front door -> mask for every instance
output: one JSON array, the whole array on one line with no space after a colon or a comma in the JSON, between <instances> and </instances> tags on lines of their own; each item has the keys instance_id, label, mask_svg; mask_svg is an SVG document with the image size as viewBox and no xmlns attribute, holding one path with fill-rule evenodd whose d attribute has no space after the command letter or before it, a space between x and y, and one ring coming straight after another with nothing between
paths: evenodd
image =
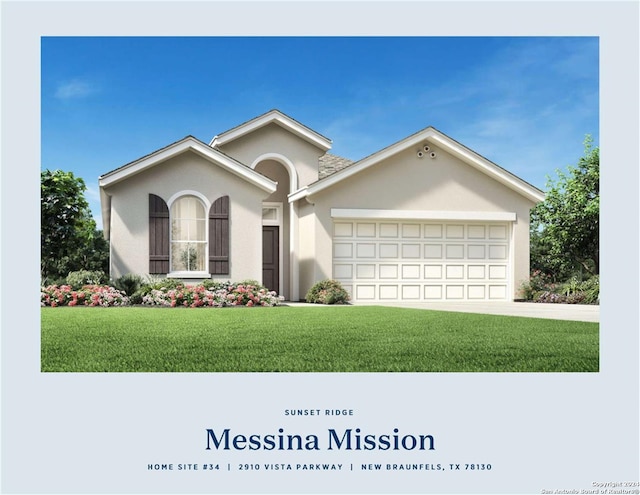
<instances>
[{"instance_id":1,"label":"front door","mask_svg":"<svg viewBox=\"0 0 640 495\"><path fill-rule=\"evenodd\" d=\"M280 290L279 283L279 226L263 226L263 283L269 290L274 291L279 294Z\"/></svg>"}]
</instances>

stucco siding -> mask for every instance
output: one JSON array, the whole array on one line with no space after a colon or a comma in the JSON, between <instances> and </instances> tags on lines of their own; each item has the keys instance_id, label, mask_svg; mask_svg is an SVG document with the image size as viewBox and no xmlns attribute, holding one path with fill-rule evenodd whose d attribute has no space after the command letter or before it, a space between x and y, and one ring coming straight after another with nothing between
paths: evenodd
<instances>
[{"instance_id":1,"label":"stucco siding","mask_svg":"<svg viewBox=\"0 0 640 495\"><path fill-rule=\"evenodd\" d=\"M414 150L408 149L309 197L309 201L313 203L317 221L315 232L315 254L314 281L332 275L332 208L475 212L514 212L517 220L513 223L513 289L511 295L514 299L520 282L529 276L529 211L533 203L507 187L442 150L436 149L437 159L417 158ZM301 294L309 287L301 286Z\"/></svg>"},{"instance_id":2,"label":"stucco siding","mask_svg":"<svg viewBox=\"0 0 640 495\"><path fill-rule=\"evenodd\" d=\"M192 152L186 152L107 188L105 192L111 196L111 277L118 277L128 273L147 275L149 270L148 193L156 194L168 203L180 193L194 193L204 200L207 211L212 202L224 195L230 196L230 275L216 277L236 281L248 278L262 280L262 238L261 221L262 201L269 194Z\"/></svg>"},{"instance_id":3,"label":"stucco siding","mask_svg":"<svg viewBox=\"0 0 640 495\"><path fill-rule=\"evenodd\" d=\"M305 201L301 201L298 210L299 241L298 248L298 254L300 285L299 299L304 299L306 294L311 286L323 277L316 277L316 269L317 261L316 259L315 234L317 227L317 220L314 210L314 206Z\"/></svg>"},{"instance_id":4,"label":"stucco siding","mask_svg":"<svg viewBox=\"0 0 640 495\"><path fill-rule=\"evenodd\" d=\"M239 138L220 147L221 151L233 157L237 160L249 166L259 157L265 154L279 154L290 160L297 171L298 188L307 185L318 179L318 161L320 156L324 154L324 151L292 134L276 124L269 124L245 136Z\"/></svg>"}]
</instances>

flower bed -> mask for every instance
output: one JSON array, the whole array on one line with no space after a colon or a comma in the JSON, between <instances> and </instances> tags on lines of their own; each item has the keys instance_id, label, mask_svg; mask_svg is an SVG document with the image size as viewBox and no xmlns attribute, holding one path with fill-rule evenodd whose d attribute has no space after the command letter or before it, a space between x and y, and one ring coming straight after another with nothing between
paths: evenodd
<instances>
[{"instance_id":1,"label":"flower bed","mask_svg":"<svg viewBox=\"0 0 640 495\"><path fill-rule=\"evenodd\" d=\"M168 283L166 288L162 282L144 287L133 298L129 298L124 292L109 286L97 285L86 285L75 291L71 285L52 285L41 288L41 306L55 307L60 306L100 306L104 307L129 305L133 302L150 306L173 307L220 307L243 306L249 307L258 306L275 306L280 304L284 298L260 285L244 283L222 283L210 281L203 284L193 286L180 283Z\"/></svg>"},{"instance_id":2,"label":"flower bed","mask_svg":"<svg viewBox=\"0 0 640 495\"><path fill-rule=\"evenodd\" d=\"M41 306L57 307L58 306L98 306L102 307L121 306L129 305L129 298L122 292L112 287L104 285L86 285L75 291L71 285L51 285L46 287L41 287Z\"/></svg>"},{"instance_id":3,"label":"flower bed","mask_svg":"<svg viewBox=\"0 0 640 495\"><path fill-rule=\"evenodd\" d=\"M537 270L532 273L530 279L521 285L521 293L524 300L529 301L543 303L586 304L599 304L599 276L595 275L587 280L581 281L575 277L563 283L555 283L551 281L551 277Z\"/></svg>"},{"instance_id":4,"label":"flower bed","mask_svg":"<svg viewBox=\"0 0 640 495\"><path fill-rule=\"evenodd\" d=\"M258 285L245 284L217 283L209 286L201 285L192 286L188 285L178 285L174 287L151 288L142 298L142 304L152 306L175 307L198 307L265 306L275 306L280 304L283 298L276 293Z\"/></svg>"}]
</instances>

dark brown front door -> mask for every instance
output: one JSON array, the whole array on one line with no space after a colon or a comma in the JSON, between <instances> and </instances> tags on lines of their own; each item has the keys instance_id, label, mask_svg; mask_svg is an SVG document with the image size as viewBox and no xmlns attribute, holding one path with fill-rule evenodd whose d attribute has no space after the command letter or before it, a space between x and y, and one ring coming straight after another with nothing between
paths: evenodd
<instances>
[{"instance_id":1,"label":"dark brown front door","mask_svg":"<svg viewBox=\"0 0 640 495\"><path fill-rule=\"evenodd\" d=\"M275 291L279 294L280 289L279 286L279 226L263 226L263 284L270 290Z\"/></svg>"}]
</instances>

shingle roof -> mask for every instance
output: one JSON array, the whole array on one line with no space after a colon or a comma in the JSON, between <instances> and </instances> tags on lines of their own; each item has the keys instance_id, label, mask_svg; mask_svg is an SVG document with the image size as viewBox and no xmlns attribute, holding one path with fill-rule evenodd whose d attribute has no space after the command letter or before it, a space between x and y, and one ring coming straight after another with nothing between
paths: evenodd
<instances>
[{"instance_id":1,"label":"shingle roof","mask_svg":"<svg viewBox=\"0 0 640 495\"><path fill-rule=\"evenodd\" d=\"M334 173L347 167L354 163L354 161L335 155L329 153L325 153L324 155L319 158L319 165L318 169L319 175L319 179L322 179L331 175Z\"/></svg>"}]
</instances>

